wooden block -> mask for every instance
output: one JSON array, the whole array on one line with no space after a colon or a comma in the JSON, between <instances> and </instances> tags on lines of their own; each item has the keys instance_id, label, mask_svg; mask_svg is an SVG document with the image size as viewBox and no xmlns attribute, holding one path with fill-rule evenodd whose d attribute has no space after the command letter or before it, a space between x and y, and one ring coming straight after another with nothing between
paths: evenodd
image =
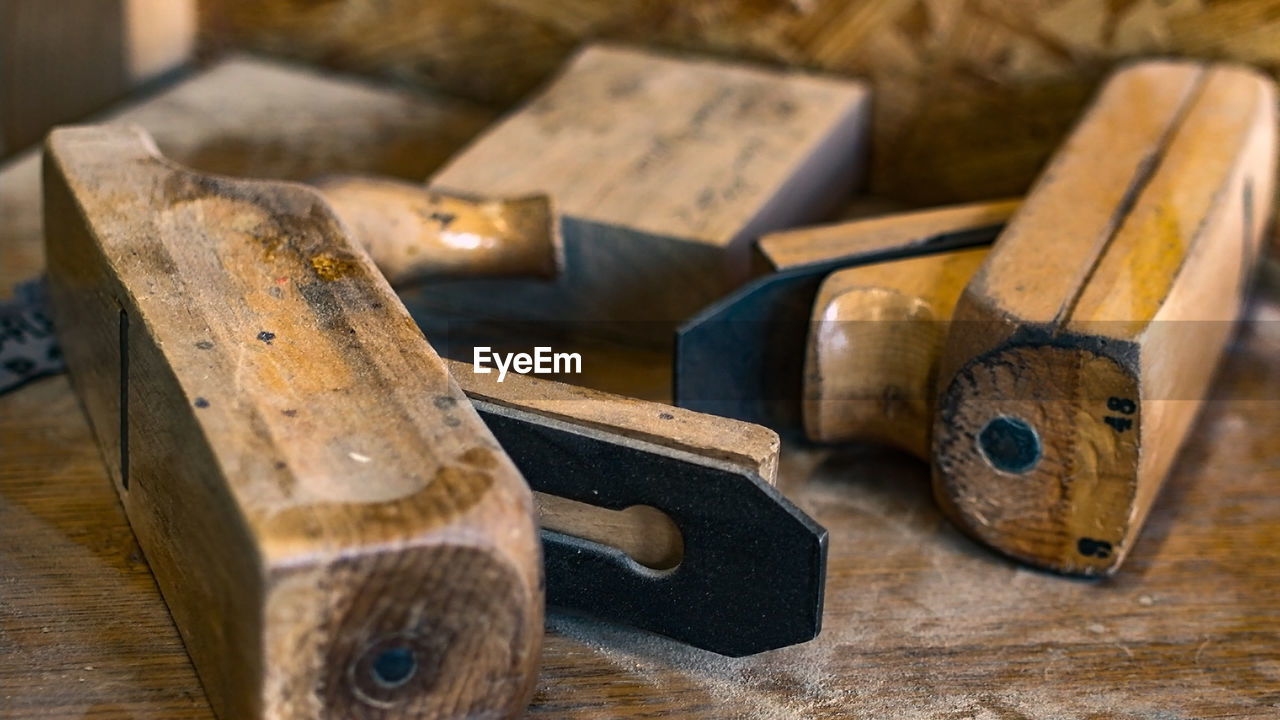
<instances>
[{"instance_id":1,"label":"wooden block","mask_svg":"<svg viewBox=\"0 0 1280 720\"><path fill-rule=\"evenodd\" d=\"M411 308L439 314L567 323L577 330L667 342L675 324L747 278L750 242L772 229L819 220L849 194L861 169L868 100L864 87L853 81L767 70L595 44L580 52L549 87L519 111L483 134L431 179L431 188L464 194L515 196L541 192L551 195L563 215L567 275L560 284L475 282L426 289L407 298Z\"/></svg>"},{"instance_id":2,"label":"wooden block","mask_svg":"<svg viewBox=\"0 0 1280 720\"><path fill-rule=\"evenodd\" d=\"M162 159L141 131L114 126L63 129L50 136L45 165L45 219L50 293L63 351L122 502L214 707L222 718L519 716L532 695L542 635L542 596L538 538L529 489L367 255L348 239L319 193L296 184L245 181L197 174Z\"/></svg>"},{"instance_id":3,"label":"wooden block","mask_svg":"<svg viewBox=\"0 0 1280 720\"><path fill-rule=\"evenodd\" d=\"M803 404L805 432L815 442L871 441L891 444L928 460L938 362L948 323L962 290L987 254L987 248L979 247L845 269L833 273L823 281L814 304L810 332L806 347Z\"/></svg>"},{"instance_id":4,"label":"wooden block","mask_svg":"<svg viewBox=\"0 0 1280 720\"><path fill-rule=\"evenodd\" d=\"M1154 498L1191 427L1232 329L1257 255L1274 188L1276 115L1274 86L1260 75L1240 68L1153 61L1128 68L1112 77L1015 215L959 301L939 371L941 394L933 441L935 494L946 512L972 536L1022 561L1063 572L1090 575L1113 573L1133 546Z\"/></svg>"}]
</instances>

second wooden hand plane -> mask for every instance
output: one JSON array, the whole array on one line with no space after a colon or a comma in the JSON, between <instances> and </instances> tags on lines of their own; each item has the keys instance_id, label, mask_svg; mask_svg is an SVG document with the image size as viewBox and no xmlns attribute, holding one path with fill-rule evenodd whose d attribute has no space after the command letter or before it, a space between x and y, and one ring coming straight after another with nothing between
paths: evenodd
<instances>
[{"instance_id":1,"label":"second wooden hand plane","mask_svg":"<svg viewBox=\"0 0 1280 720\"><path fill-rule=\"evenodd\" d=\"M1036 222L1024 217L1013 242L985 248L1019 205L1010 201L917 212L773 234L760 241L760 252L776 273L745 287L684 326L678 340L677 397L697 408L708 398L781 431L803 424L811 441L885 441L936 463L935 490L942 506L963 529L1020 560L1062 572L1090 575L1116 571L1132 543L1198 407L1236 316L1269 211L1275 160L1273 90L1253 73L1230 67L1154 62L1117 75L1058 159L1057 172L1037 187ZM1093 352L1116 362L1133 387L1099 400L1092 422L1109 427L1121 458L1104 467L1106 433L1088 431L1090 412L1058 395L1073 388L1091 398L1106 382L1107 373L1070 374L1000 361L980 372L955 367L985 342L1017 357ZM1091 212L1113 224L1096 243L1058 237L1057 231ZM734 339L759 349L709 373L702 360L707 350ZM1037 303L1057 292L1087 302L1062 304L1075 319L1055 330ZM980 397L986 425L955 410L966 389ZM776 342L808 333L804 353ZM937 251L957 238L975 240L973 249ZM1001 279L968 282L980 267ZM1099 182L1095 169L1115 174L1111 187ZM979 381L1000 367L1008 372L984 386ZM1046 266L1040 255L1065 256L1060 265ZM1095 449L1094 463L1081 460L1079 447ZM1148 408L1150 428L1137 424L1140 408ZM1132 180L1123 175L1125 159L1134 157ZM962 321L947 329L959 302ZM888 251L911 257L879 261ZM1037 429L1026 414L1050 423Z\"/></svg>"},{"instance_id":2,"label":"second wooden hand plane","mask_svg":"<svg viewBox=\"0 0 1280 720\"><path fill-rule=\"evenodd\" d=\"M937 369L948 325L961 292L991 248L990 244L1019 204L1019 200L999 200L900 213L774 233L761 238L757 249L771 273L721 305L723 312L740 313L753 304L764 304L763 317L768 318L757 339L763 341L781 327L799 328L803 346L781 367L782 353L771 354L780 364L759 366L771 376L794 383L795 394L779 395L770 403L757 406L763 420L780 431L795 431L802 423L806 439L816 443L866 442L893 445L928 462L936 392ZM689 325L695 348L725 330L713 324ZM874 256L896 247L909 256L877 261ZM972 246L948 250L935 248L964 237Z\"/></svg>"},{"instance_id":3,"label":"second wooden hand plane","mask_svg":"<svg viewBox=\"0 0 1280 720\"><path fill-rule=\"evenodd\" d=\"M452 373L539 496L549 600L551 604L663 634L726 655L743 655L812 639L820 628L827 533L773 489L778 449L777 435L761 427L546 381L510 377L502 384L473 373L466 363L451 363ZM111 142L50 144L50 159L111 163L112 153L179 180L133 184L125 174L117 180L120 190L107 182L75 184L75 193L91 205L110 195L128 194L154 209L136 213L165 215L185 203L182 187L205 188L231 194L234 202L257 208L279 193L311 196L315 208L304 218L270 219L260 209L252 227L244 215L205 213L190 221L189 231L225 255L217 264L250 267L284 260L280 253L296 252L288 237L325 221L326 204L301 185L230 180L191 172L160 159L139 130L99 129ZM360 251L349 249L310 253L300 274L319 281L301 286L289 272L270 278L261 311L285 299L370 278L350 273ZM524 267L526 274L543 272L543 261L510 263L497 252L483 262L494 268ZM394 249L404 241L378 237L378 229L361 235L361 244ZM265 336L250 347L274 348L283 341L279 333L263 328ZM208 265L193 265L179 277L185 283L197 283ZM546 258L549 253L522 246L518 251L527 257ZM91 228L109 221L109 216L81 216ZM287 224L274 233L259 232L273 222ZM52 229L66 216L53 207ZM63 139L95 130L60 131ZM398 356L408 351L389 345L385 351ZM346 223L352 207L344 207L338 219ZM132 291L142 280L125 283ZM64 305L75 303L63 292ZM333 184L323 194L332 198Z\"/></svg>"},{"instance_id":4,"label":"second wooden hand plane","mask_svg":"<svg viewBox=\"0 0 1280 720\"><path fill-rule=\"evenodd\" d=\"M960 297L939 367L939 397L933 439L935 496L959 527L983 542L1023 562L1067 573L1095 576L1115 571L1131 547L1196 415L1236 321L1259 249L1274 190L1276 166L1276 95L1271 81L1242 67L1152 61L1114 74L1032 189Z\"/></svg>"}]
</instances>

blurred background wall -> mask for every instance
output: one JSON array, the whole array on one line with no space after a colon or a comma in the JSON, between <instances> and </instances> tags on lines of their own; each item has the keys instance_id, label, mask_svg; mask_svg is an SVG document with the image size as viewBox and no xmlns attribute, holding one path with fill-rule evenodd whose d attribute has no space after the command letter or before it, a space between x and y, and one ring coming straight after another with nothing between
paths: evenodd
<instances>
[{"instance_id":1,"label":"blurred background wall","mask_svg":"<svg viewBox=\"0 0 1280 720\"><path fill-rule=\"evenodd\" d=\"M196 8L193 0L0 0L0 154L7 156L40 141L51 125L80 119L116 101L131 90L183 66L192 55L196 32Z\"/></svg>"},{"instance_id":2,"label":"blurred background wall","mask_svg":"<svg viewBox=\"0 0 1280 720\"><path fill-rule=\"evenodd\" d=\"M126 37L116 55L129 56L137 30L119 30L107 20L89 20L112 4L127 18L132 4L151 4L151 14L135 12L134 26L154 21L161 27L150 36L173 39L182 32L182 17L194 17L198 53L207 57L231 49L247 49L469 98L505 111L545 80L582 41L601 38L862 77L872 82L876 95L871 190L879 196L910 205L1022 193L1104 73L1126 58L1152 54L1231 59L1251 63L1274 75L1280 72L1280 0L57 0L0 0L4 3L3 46L5 147L13 150L28 142L45 117L14 119L10 136L10 110L22 116L30 106L60 110L59 120L75 119L71 106L102 104L105 96L122 94L137 77L91 55L85 44L111 45L105 35ZM34 68L56 52L58 31L77 52L59 61L84 67L37 73ZM35 21L15 9L36 7L82 8ZM61 94L73 99L32 103L27 96ZM82 78L53 89L43 78L66 77ZM26 36L28 26L39 26L45 40ZM91 33L76 22L93 23Z\"/></svg>"}]
</instances>

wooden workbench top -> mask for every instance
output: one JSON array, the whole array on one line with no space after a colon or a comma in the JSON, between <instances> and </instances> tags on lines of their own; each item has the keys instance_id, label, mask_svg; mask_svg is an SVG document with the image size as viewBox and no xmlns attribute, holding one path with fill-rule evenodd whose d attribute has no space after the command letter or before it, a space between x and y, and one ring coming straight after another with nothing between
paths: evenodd
<instances>
[{"instance_id":1,"label":"wooden workbench top","mask_svg":"<svg viewBox=\"0 0 1280 720\"><path fill-rule=\"evenodd\" d=\"M931 503L927 467L904 455L868 447L783 448L781 488L831 532L824 632L811 643L746 658L724 658L640 633L551 612L541 677L529 716L539 718L945 718L1276 717L1280 711L1280 300L1274 258L1198 424L1124 569L1114 578L1089 583L1023 569L982 549L951 528ZM64 375L36 381L0 399L0 717L166 719L212 717L192 667L112 489L86 422ZM40 272L34 157L26 157L0 173L3 236L0 294L7 296L14 281ZM591 382L660 396L666 377L652 371L652 359L601 349L597 362L611 368ZM241 143L232 147L247 164L223 163L235 170L267 155ZM158 132L161 148L181 159L180 149ZM382 130L382 140L394 143L401 123ZM296 152L308 147L306 133L290 141Z\"/></svg>"}]
</instances>

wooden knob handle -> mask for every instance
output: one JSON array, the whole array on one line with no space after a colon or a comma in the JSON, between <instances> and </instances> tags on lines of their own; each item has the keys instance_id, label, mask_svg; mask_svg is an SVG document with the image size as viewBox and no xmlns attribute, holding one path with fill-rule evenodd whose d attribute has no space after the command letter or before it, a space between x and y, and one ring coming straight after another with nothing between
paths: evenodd
<instances>
[{"instance_id":1,"label":"wooden knob handle","mask_svg":"<svg viewBox=\"0 0 1280 720\"><path fill-rule=\"evenodd\" d=\"M55 130L45 153L45 215L50 295L66 359L130 520L218 715L224 718L309 717L514 717L522 713L532 694L542 634L539 546L530 491L364 251L350 241L320 195L306 186L203 176L163 160L142 131L115 126Z\"/></svg>"},{"instance_id":2,"label":"wooden knob handle","mask_svg":"<svg viewBox=\"0 0 1280 720\"><path fill-rule=\"evenodd\" d=\"M850 267L827 275L815 296L807 338L802 389L802 416L808 438L817 442L871 441L889 443L927 460L935 394L936 368L946 327L961 291L985 255L985 248L944 252ZM759 241L760 256L772 270L784 271L879 250L927 247L934 239L1000 226L1010 217L1020 201L1007 199L890 214L767 235Z\"/></svg>"},{"instance_id":3,"label":"wooden knob handle","mask_svg":"<svg viewBox=\"0 0 1280 720\"><path fill-rule=\"evenodd\" d=\"M356 241L362 245L394 286L436 278L461 277L493 277L556 278L564 262L558 222L549 198L543 195L506 199L476 199L434 192L413 184L385 179L341 176L319 179L315 184Z\"/></svg>"},{"instance_id":4,"label":"wooden knob handle","mask_svg":"<svg viewBox=\"0 0 1280 720\"><path fill-rule=\"evenodd\" d=\"M1259 246L1274 187L1276 114L1274 87L1263 76L1238 68L1158 61L1134 66L1114 75L1028 196L959 300L940 368L940 398L933 443L935 493L945 510L969 534L1018 559L1057 571L1090 575L1114 572L1133 545L1151 504L1191 426L1233 327Z\"/></svg>"},{"instance_id":5,"label":"wooden knob handle","mask_svg":"<svg viewBox=\"0 0 1280 720\"><path fill-rule=\"evenodd\" d=\"M823 282L815 302L806 353L803 396L805 433L816 442L870 441L888 443L928 460L937 367L948 322L961 291L986 255L985 247L855 267L834 272Z\"/></svg>"}]
</instances>

